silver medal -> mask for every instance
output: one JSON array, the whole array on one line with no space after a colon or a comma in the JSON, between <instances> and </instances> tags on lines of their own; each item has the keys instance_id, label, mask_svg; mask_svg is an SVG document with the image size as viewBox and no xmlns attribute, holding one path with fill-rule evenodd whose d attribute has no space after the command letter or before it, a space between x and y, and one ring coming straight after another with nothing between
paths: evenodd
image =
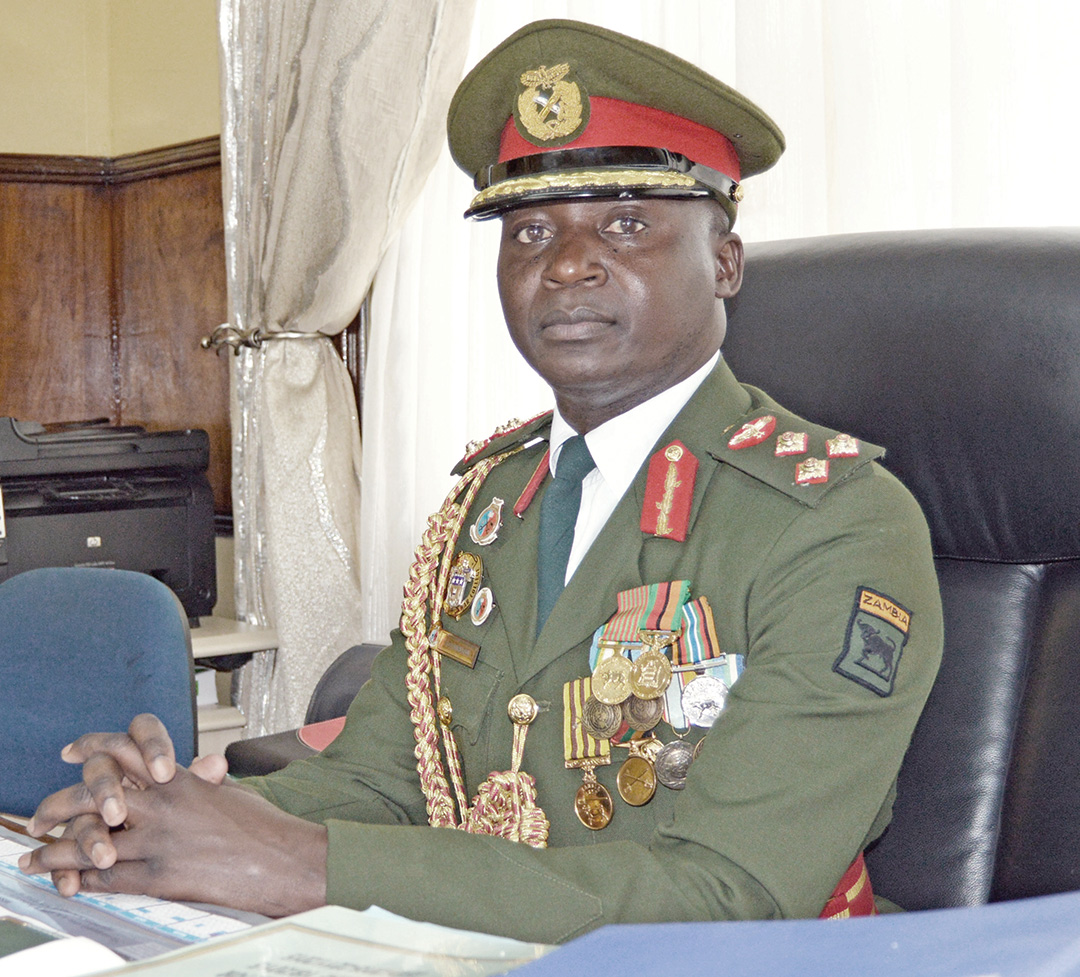
<instances>
[{"instance_id":1,"label":"silver medal","mask_svg":"<svg viewBox=\"0 0 1080 977\"><path fill-rule=\"evenodd\" d=\"M664 786L676 790L684 789L688 770L693 758L693 747L681 740L677 740L664 745L656 756L655 763L657 777Z\"/></svg>"},{"instance_id":2,"label":"silver medal","mask_svg":"<svg viewBox=\"0 0 1080 977\"><path fill-rule=\"evenodd\" d=\"M715 722L724 708L728 691L727 685L719 679L712 676L702 675L689 682L682 692L681 703L686 721L695 726L709 729Z\"/></svg>"}]
</instances>

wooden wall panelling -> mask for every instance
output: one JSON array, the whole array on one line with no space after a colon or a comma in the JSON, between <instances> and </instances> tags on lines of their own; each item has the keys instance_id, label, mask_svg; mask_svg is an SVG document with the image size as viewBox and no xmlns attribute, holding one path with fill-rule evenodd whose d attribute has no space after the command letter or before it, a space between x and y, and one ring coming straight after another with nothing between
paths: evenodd
<instances>
[{"instance_id":1,"label":"wooden wall panelling","mask_svg":"<svg viewBox=\"0 0 1080 977\"><path fill-rule=\"evenodd\" d=\"M116 185L113 231L116 274L116 326L119 337L118 372L122 394L121 421L158 429L181 426L203 428L211 438L210 476L217 512L230 513L229 355L204 351L198 343L227 317L220 164L216 152L210 162L148 177L142 175Z\"/></svg>"},{"instance_id":2,"label":"wooden wall panelling","mask_svg":"<svg viewBox=\"0 0 1080 977\"><path fill-rule=\"evenodd\" d=\"M115 416L110 345L110 220L108 194L103 188L76 184L0 182L0 414L28 420L56 421Z\"/></svg>"},{"instance_id":3,"label":"wooden wall panelling","mask_svg":"<svg viewBox=\"0 0 1080 977\"><path fill-rule=\"evenodd\" d=\"M230 442L228 422L228 361L199 348L198 342L227 316L218 139L214 138L111 160L0 155L0 413L48 422L107 416L112 423L141 424L152 430L201 426L211 438L210 479L218 512L230 513Z\"/></svg>"}]
</instances>

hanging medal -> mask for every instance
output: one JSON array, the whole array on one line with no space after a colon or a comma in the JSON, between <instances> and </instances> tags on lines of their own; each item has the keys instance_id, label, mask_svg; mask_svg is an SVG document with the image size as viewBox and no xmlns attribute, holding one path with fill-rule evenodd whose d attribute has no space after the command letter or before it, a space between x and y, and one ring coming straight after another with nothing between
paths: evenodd
<instances>
[{"instance_id":1,"label":"hanging medal","mask_svg":"<svg viewBox=\"0 0 1080 977\"><path fill-rule=\"evenodd\" d=\"M628 804L635 807L647 804L655 794L657 783L657 774L652 757L654 753L652 747L659 744L655 737L650 736L646 738L634 738L623 744L629 751L629 755L619 769L616 779L617 788L621 798Z\"/></svg>"},{"instance_id":2,"label":"hanging medal","mask_svg":"<svg viewBox=\"0 0 1080 977\"><path fill-rule=\"evenodd\" d=\"M584 708L592 693L590 678L584 677L565 683L563 691L564 719L564 758L566 768L583 770L583 780L574 797L574 811L581 823L590 830L601 830L611 822L614 809L613 800L608 790L598 782L595 773L596 767L611 764L609 739L599 738L589 733L583 721Z\"/></svg>"}]
</instances>

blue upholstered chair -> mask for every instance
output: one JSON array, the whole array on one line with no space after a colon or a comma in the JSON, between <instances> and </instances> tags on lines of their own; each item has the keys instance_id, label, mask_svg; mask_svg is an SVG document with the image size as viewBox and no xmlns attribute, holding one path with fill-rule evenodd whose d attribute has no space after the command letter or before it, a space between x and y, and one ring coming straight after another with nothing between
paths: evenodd
<instances>
[{"instance_id":1,"label":"blue upholstered chair","mask_svg":"<svg viewBox=\"0 0 1080 977\"><path fill-rule=\"evenodd\" d=\"M0 811L28 816L44 796L78 780L79 770L59 759L62 747L87 731L123 731L140 712L154 712L164 721L174 741L179 762L189 764L197 750L193 664L187 619L178 599L168 587L148 575L128 571L93 568L43 568L21 573L0 584Z\"/></svg>"}]
</instances>

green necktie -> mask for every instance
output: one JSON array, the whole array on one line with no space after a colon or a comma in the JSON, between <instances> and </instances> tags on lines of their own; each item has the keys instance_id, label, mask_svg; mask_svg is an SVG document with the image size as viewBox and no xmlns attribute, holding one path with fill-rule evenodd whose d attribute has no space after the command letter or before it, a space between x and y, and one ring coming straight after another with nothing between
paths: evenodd
<instances>
[{"instance_id":1,"label":"green necktie","mask_svg":"<svg viewBox=\"0 0 1080 977\"><path fill-rule=\"evenodd\" d=\"M553 480L542 497L539 530L537 635L541 631L549 614L565 585L566 570L574 537L574 530L581 499L582 481L595 465L583 436L576 435L563 443Z\"/></svg>"}]
</instances>

